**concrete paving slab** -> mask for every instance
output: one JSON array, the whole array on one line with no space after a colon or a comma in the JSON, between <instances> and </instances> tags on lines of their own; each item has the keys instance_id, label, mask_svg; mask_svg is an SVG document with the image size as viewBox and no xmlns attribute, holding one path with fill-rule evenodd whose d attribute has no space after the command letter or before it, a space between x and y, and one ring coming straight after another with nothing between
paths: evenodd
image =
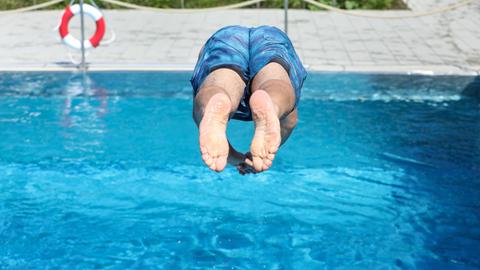
<instances>
[{"instance_id":1,"label":"concrete paving slab","mask_svg":"<svg viewBox=\"0 0 480 270\"><path fill-rule=\"evenodd\" d=\"M336 13L320 11L290 10L289 34L304 64L313 70L341 71L363 71L368 70L394 72L425 71L429 69L433 72L442 73L471 73L480 71L480 2L446 14L418 18L395 20L352 17ZM146 11L122 10L105 10L109 37L110 30L114 30L117 38L115 42L107 46L101 46L89 53L88 60L90 68L108 69L113 67L150 68L161 69L167 67L193 68L199 51L206 39L220 27L233 24L241 24L249 26L273 25L283 29L283 11L270 9L244 9L208 13L170 14ZM52 69L71 66L64 65L70 61L69 53L75 59L79 60L79 53L68 49L59 41L58 34L51 30L56 26L61 15L61 11L39 11L35 12L4 15L0 16L0 70L25 69L30 65L33 69L41 67ZM410 4L414 10L420 11L448 4L451 0L411 0ZM382 16L391 15L411 14L411 11L360 11L360 13ZM72 32L79 31L75 23L72 28ZM94 29L89 29L89 35Z\"/></svg>"}]
</instances>

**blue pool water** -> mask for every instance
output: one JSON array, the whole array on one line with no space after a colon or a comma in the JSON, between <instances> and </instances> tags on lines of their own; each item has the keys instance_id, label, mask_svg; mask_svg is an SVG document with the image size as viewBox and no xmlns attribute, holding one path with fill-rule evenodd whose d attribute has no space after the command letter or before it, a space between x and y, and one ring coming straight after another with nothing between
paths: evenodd
<instances>
[{"instance_id":1,"label":"blue pool water","mask_svg":"<svg viewBox=\"0 0 480 270\"><path fill-rule=\"evenodd\" d=\"M348 74L323 73L309 74L300 106L300 122L292 137L280 151L270 172L240 177L232 167L219 174L210 171L202 164L197 145L197 131L191 119L192 103L187 73L91 73L86 77L69 73L0 73L0 269L341 269L480 269L480 88L479 77ZM245 151L252 133L251 123L232 122L228 131L234 145Z\"/></svg>"}]
</instances>

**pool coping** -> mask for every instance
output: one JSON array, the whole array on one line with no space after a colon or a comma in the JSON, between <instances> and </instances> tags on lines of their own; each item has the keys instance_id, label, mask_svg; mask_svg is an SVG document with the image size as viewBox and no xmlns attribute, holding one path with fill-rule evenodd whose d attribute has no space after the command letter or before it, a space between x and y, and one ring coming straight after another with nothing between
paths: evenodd
<instances>
[{"instance_id":1,"label":"pool coping","mask_svg":"<svg viewBox=\"0 0 480 270\"><path fill-rule=\"evenodd\" d=\"M357 73L376 73L399 74L426 75L439 75L480 76L480 66L463 67L443 65L406 66L357 66L335 65L305 65L308 71L317 72L334 72ZM178 71L180 72L193 71L194 67L192 64L89 64L87 70L94 72L129 71ZM0 64L0 72L72 72L79 71L78 66L71 64L44 64L6 65Z\"/></svg>"}]
</instances>

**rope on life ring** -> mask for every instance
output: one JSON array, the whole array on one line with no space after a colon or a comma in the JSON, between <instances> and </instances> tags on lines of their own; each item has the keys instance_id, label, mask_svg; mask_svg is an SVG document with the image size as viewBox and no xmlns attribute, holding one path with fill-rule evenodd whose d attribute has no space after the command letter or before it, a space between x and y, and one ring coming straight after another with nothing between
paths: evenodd
<instances>
[{"instance_id":1,"label":"rope on life ring","mask_svg":"<svg viewBox=\"0 0 480 270\"><path fill-rule=\"evenodd\" d=\"M71 6L69 4L66 8L63 14L59 29L60 36L65 44L74 49L81 50L81 42L71 34L69 32L69 22L75 15L80 14L80 4L76 4ZM83 12L90 17L96 22L96 31L93 36L89 39L84 41L84 48L89 49L98 47L105 33L105 21L102 14L99 9L91 5L85 4L83 6Z\"/></svg>"}]
</instances>

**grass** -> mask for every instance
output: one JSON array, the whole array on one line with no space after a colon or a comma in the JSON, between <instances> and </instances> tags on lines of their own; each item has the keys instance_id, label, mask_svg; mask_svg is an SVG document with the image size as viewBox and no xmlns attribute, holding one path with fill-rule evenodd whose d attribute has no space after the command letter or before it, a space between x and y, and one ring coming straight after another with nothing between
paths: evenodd
<instances>
[{"instance_id":1,"label":"grass","mask_svg":"<svg viewBox=\"0 0 480 270\"><path fill-rule=\"evenodd\" d=\"M201 8L227 5L241 2L241 0L122 0L122 1L140 5L163 8ZM402 0L319 0L322 2L334 6L346 9L405 9L406 6ZM0 10L6 10L19 8L41 3L48 1L46 0L0 0ZM300 0L289 0L289 8L318 10L318 8L307 4ZM267 0L259 4L259 8L283 8L283 0ZM96 0L97 4L102 8L111 9L120 7L105 3L100 0ZM65 2L46 8L49 9L62 9L71 2L68 0L63 1ZM85 0L86 4L91 0ZM258 6L252 5L252 9Z\"/></svg>"}]
</instances>

